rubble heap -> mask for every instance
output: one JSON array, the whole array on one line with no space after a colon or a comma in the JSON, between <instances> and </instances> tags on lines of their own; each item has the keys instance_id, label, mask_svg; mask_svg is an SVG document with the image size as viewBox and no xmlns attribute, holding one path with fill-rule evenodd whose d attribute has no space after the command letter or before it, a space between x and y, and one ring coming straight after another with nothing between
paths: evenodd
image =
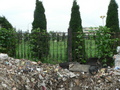
<instances>
[{"instance_id":1,"label":"rubble heap","mask_svg":"<svg viewBox=\"0 0 120 90\"><path fill-rule=\"evenodd\" d=\"M60 68L58 64L55 65L47 64L39 62L38 63L31 61L23 59L15 59L7 56L0 58L0 90L99 90L103 89L108 90L116 90L120 88L120 71L113 68L107 68L109 69L102 68L99 72L99 73L93 76L86 72L73 72L66 69L64 69Z\"/></svg>"}]
</instances>

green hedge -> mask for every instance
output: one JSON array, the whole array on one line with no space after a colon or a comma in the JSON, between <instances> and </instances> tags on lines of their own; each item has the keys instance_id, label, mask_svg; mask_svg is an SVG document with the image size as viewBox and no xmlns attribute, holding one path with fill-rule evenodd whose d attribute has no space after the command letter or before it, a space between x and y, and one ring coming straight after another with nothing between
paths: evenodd
<instances>
[{"instance_id":1,"label":"green hedge","mask_svg":"<svg viewBox=\"0 0 120 90\"><path fill-rule=\"evenodd\" d=\"M16 37L16 33L14 29L10 29L0 28L0 52L2 53L6 53L10 56L14 56L13 57L15 56L16 46L16 39L17 41Z\"/></svg>"}]
</instances>

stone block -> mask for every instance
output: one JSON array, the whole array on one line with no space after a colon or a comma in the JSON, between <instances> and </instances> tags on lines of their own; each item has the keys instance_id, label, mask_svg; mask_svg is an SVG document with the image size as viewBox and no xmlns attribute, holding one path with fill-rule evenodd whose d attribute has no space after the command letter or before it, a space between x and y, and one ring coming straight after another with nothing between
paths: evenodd
<instances>
[{"instance_id":1,"label":"stone block","mask_svg":"<svg viewBox=\"0 0 120 90\"><path fill-rule=\"evenodd\" d=\"M89 72L89 69L90 65L77 64L72 64L74 65L70 64L69 67L70 72L71 71L80 72Z\"/></svg>"},{"instance_id":2,"label":"stone block","mask_svg":"<svg viewBox=\"0 0 120 90\"><path fill-rule=\"evenodd\" d=\"M114 55L115 63L115 67L118 66L120 67L120 55Z\"/></svg>"}]
</instances>

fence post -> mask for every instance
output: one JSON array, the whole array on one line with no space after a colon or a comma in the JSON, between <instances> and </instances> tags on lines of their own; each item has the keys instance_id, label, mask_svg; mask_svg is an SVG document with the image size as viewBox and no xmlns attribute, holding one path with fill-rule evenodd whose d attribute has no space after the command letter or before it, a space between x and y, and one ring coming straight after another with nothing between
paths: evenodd
<instances>
[{"instance_id":1,"label":"fence post","mask_svg":"<svg viewBox=\"0 0 120 90\"><path fill-rule=\"evenodd\" d=\"M72 60L72 33L70 27L68 30L68 44L67 42L68 46L67 44L68 48L67 47L68 54L68 62L71 62Z\"/></svg>"}]
</instances>

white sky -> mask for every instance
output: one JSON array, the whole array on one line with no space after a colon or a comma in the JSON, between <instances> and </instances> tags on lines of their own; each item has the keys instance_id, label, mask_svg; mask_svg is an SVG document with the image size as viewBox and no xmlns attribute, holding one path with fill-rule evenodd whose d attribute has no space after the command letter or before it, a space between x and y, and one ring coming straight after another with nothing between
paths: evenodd
<instances>
[{"instance_id":1,"label":"white sky","mask_svg":"<svg viewBox=\"0 0 120 90\"><path fill-rule=\"evenodd\" d=\"M33 16L35 8L35 1L37 0L0 0L0 16L4 15L13 26L14 27L18 30L19 29L25 31L29 29L30 31L32 27L31 23L33 22ZM73 5L73 0L42 0L44 5L47 22L47 30L50 31L57 31L66 32L69 26L70 17L71 13L72 3ZM97 27L101 25L103 25L102 19L100 17L101 15L105 15L106 16L108 8L108 7L110 0L77 0L78 4L80 7L80 11L82 22L82 26L85 27ZM119 7L120 5L120 0L116 0L116 1L118 4ZM120 11L120 10L118 7L118 14ZM119 18L120 18L120 14L119 13ZM104 22L105 24L105 20L104 18Z\"/></svg>"}]
</instances>

